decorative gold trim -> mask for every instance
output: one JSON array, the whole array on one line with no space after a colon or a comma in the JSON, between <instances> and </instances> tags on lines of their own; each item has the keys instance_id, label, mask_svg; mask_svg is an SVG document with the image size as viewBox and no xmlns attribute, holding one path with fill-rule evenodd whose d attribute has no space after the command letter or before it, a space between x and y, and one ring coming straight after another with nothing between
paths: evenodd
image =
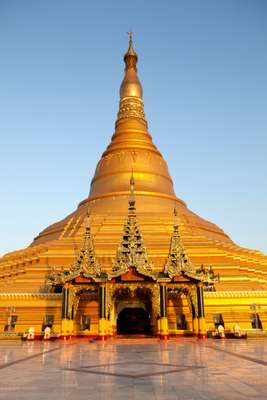
<instances>
[{"instance_id":1,"label":"decorative gold trim","mask_svg":"<svg viewBox=\"0 0 267 400\"><path fill-rule=\"evenodd\" d=\"M99 180L103 179L103 177L110 177L116 175L120 175L121 173L125 173L125 170L117 170L114 172L109 172L102 175L97 176L92 179L92 184L98 181ZM170 183L173 184L173 182L171 178L163 174L160 174L156 172L150 172L146 171L146 175L156 176L162 178L166 180ZM135 151L138 152L138 151L139 150ZM140 192L135 192L138 193Z\"/></svg>"},{"instance_id":2,"label":"decorative gold trim","mask_svg":"<svg viewBox=\"0 0 267 400\"><path fill-rule=\"evenodd\" d=\"M137 118L141 119L146 122L145 118L143 102L140 98L136 97L124 97L120 102L119 111L117 115L117 123L120 119L129 118Z\"/></svg>"},{"instance_id":3,"label":"decorative gold trim","mask_svg":"<svg viewBox=\"0 0 267 400\"><path fill-rule=\"evenodd\" d=\"M54 293L0 293L0 298L4 300L5 299L28 299L33 298L54 299L60 299L62 296L62 294Z\"/></svg>"},{"instance_id":4,"label":"decorative gold trim","mask_svg":"<svg viewBox=\"0 0 267 400\"><path fill-rule=\"evenodd\" d=\"M267 291L223 291L209 292L205 292L204 290L204 297L207 298L253 298L257 297L258 298L267 298Z\"/></svg>"},{"instance_id":5,"label":"decorative gold trim","mask_svg":"<svg viewBox=\"0 0 267 400\"><path fill-rule=\"evenodd\" d=\"M135 191L135 195L140 196L144 196L157 197L161 198L175 201L176 203L180 203L181 205L186 206L186 203L182 200L178 198L175 196L166 194L159 192L138 191ZM120 191L118 192L111 192L100 195L95 196L91 196L85 199L78 204L78 208L79 207L89 202L97 200L101 200L103 198L121 196L127 196L129 195L129 191Z\"/></svg>"}]
</instances>

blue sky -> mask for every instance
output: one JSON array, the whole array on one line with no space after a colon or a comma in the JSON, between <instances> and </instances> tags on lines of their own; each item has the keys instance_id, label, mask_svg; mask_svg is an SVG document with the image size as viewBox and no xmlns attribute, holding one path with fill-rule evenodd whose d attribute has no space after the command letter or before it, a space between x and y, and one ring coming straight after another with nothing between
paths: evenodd
<instances>
[{"instance_id":1,"label":"blue sky","mask_svg":"<svg viewBox=\"0 0 267 400\"><path fill-rule=\"evenodd\" d=\"M97 162L108 143L113 132L118 105L119 86L123 76L123 55L127 47L127 31L133 30L136 49L139 55L139 76L143 84L146 115L154 141L167 160L177 196L185 200L190 209L223 228L237 244L267 252L267 51L267 2L263 0L187 1L141 1L31 0L0 0L0 128L1 146L0 169L0 254L27 246L39 232L51 223L61 219L76 208L79 201L88 195L90 182Z\"/></svg>"}]
</instances>

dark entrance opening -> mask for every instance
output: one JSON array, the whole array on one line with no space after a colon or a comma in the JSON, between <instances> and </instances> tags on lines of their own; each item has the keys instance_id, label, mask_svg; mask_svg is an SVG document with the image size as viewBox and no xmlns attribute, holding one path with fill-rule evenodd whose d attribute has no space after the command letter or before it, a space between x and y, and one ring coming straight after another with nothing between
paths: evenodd
<instances>
[{"instance_id":1,"label":"dark entrance opening","mask_svg":"<svg viewBox=\"0 0 267 400\"><path fill-rule=\"evenodd\" d=\"M148 312L142 308L124 308L119 314L117 320L117 334L150 334L150 317Z\"/></svg>"}]
</instances>

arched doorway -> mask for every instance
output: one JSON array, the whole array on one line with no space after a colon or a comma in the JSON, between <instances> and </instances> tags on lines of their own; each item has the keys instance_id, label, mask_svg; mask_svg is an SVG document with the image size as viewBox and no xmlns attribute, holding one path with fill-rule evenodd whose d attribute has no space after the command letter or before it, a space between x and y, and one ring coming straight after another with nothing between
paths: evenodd
<instances>
[{"instance_id":1,"label":"arched doorway","mask_svg":"<svg viewBox=\"0 0 267 400\"><path fill-rule=\"evenodd\" d=\"M144 308L138 307L126 307L118 314L117 321L117 334L150 334L150 317L148 312Z\"/></svg>"}]
</instances>

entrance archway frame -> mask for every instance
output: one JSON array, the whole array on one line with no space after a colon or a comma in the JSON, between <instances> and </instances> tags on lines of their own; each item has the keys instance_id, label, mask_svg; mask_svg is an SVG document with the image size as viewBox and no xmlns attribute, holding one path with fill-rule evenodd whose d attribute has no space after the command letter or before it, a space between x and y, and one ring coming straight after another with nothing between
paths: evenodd
<instances>
[{"instance_id":1,"label":"entrance archway frame","mask_svg":"<svg viewBox=\"0 0 267 400\"><path fill-rule=\"evenodd\" d=\"M168 298L173 298L174 301L178 301L183 295L187 300L188 307L191 315L192 325L192 331L193 335L198 335L198 310L197 289L197 285L194 283L187 282L189 283L182 283L184 284L176 283L177 284L170 283L168 284L168 288L167 290L168 294Z\"/></svg>"},{"instance_id":2,"label":"entrance archway frame","mask_svg":"<svg viewBox=\"0 0 267 400\"><path fill-rule=\"evenodd\" d=\"M110 321L112 328L112 333L116 335L116 329L118 313L118 308L119 302L126 301L144 303L146 311L150 314L151 328L151 333L156 335L157 331L157 317L159 314L160 305L159 302L159 287L156 283L152 282L148 282L144 281L144 282L132 283L134 282L114 283L107 283L107 312L109 312L110 317ZM142 300L142 293L145 298L149 304L145 304L144 297Z\"/></svg>"}]
</instances>

